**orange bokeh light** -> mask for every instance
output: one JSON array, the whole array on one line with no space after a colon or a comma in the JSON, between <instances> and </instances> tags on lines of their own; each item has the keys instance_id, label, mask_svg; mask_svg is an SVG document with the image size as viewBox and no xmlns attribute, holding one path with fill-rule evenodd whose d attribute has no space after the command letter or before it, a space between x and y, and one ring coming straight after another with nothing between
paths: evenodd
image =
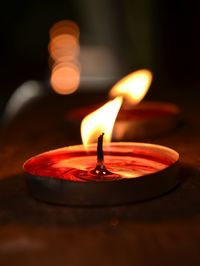
<instances>
[{"instance_id":1,"label":"orange bokeh light","mask_svg":"<svg viewBox=\"0 0 200 266\"><path fill-rule=\"evenodd\" d=\"M78 88L80 81L80 71L78 67L74 64L66 63L62 63L58 64L53 68L51 76L51 84L54 91L60 94L62 94L64 95L73 93Z\"/></svg>"},{"instance_id":2,"label":"orange bokeh light","mask_svg":"<svg viewBox=\"0 0 200 266\"><path fill-rule=\"evenodd\" d=\"M50 39L54 39L56 36L66 34L74 36L78 41L80 33L79 27L74 21L68 20L62 20L60 21L59 21L52 26L49 33L50 37Z\"/></svg>"},{"instance_id":3,"label":"orange bokeh light","mask_svg":"<svg viewBox=\"0 0 200 266\"><path fill-rule=\"evenodd\" d=\"M50 33L50 39L48 47L49 52L50 56L49 63L51 70L52 68L51 79L51 85L54 91L60 94L69 94L74 92L78 88L80 81L80 68L78 65L78 57L80 52L80 48L79 39L80 31L78 25L74 22L70 20L63 20L54 24L50 30L49 35Z\"/></svg>"},{"instance_id":4,"label":"orange bokeh light","mask_svg":"<svg viewBox=\"0 0 200 266\"><path fill-rule=\"evenodd\" d=\"M70 58L74 58L78 56L79 55L80 47L78 41L74 36L66 34L62 34L57 36L50 41L48 49L51 56L54 60L60 60L64 57L67 56Z\"/></svg>"}]
</instances>

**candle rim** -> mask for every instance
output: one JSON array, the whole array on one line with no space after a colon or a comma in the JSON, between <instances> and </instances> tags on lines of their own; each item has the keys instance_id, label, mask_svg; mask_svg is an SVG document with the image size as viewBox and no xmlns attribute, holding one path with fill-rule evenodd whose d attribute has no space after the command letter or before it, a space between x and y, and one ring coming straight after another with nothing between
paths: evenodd
<instances>
[{"instance_id":1,"label":"candle rim","mask_svg":"<svg viewBox=\"0 0 200 266\"><path fill-rule=\"evenodd\" d=\"M120 147L127 146L125 147L129 146L143 147L152 147L158 150L162 150L168 152L168 156L170 156L172 160L173 158L173 163L175 163L179 160L180 156L178 152L175 150L169 147L158 144L141 142L113 142L109 143L105 143L104 145L104 149L105 151L107 147L111 147L115 145ZM25 165L34 158L37 158L44 155L60 151L65 151L63 150L70 151L75 151L81 148L83 151L88 152L90 151L90 148L94 149L95 152L96 150L96 143L91 143L93 144L88 144L88 146L86 148L83 144L73 145L62 147L46 151L32 156L24 162L23 167L24 169L25 167Z\"/></svg>"}]
</instances>

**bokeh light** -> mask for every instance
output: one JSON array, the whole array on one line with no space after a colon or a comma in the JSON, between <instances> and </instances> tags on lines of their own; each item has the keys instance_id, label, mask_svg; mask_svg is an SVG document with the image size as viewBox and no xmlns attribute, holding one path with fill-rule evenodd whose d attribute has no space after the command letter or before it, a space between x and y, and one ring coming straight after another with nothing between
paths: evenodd
<instances>
[{"instance_id":1,"label":"bokeh light","mask_svg":"<svg viewBox=\"0 0 200 266\"><path fill-rule=\"evenodd\" d=\"M74 92L78 87L80 83L80 70L79 61L78 56L79 58L80 48L79 39L80 31L78 25L74 22L70 20L63 20L54 24L50 30L49 35L50 35L50 39L48 47L50 57L49 61L49 65L51 69L51 84L52 88L56 93L63 94L69 94Z\"/></svg>"},{"instance_id":2,"label":"bokeh light","mask_svg":"<svg viewBox=\"0 0 200 266\"><path fill-rule=\"evenodd\" d=\"M60 94L70 94L74 92L75 92L79 85L80 81L80 72L79 67L76 66L76 64L65 63L62 63L58 64L53 68L51 76L51 84L55 92L59 93Z\"/></svg>"},{"instance_id":3,"label":"bokeh light","mask_svg":"<svg viewBox=\"0 0 200 266\"><path fill-rule=\"evenodd\" d=\"M80 32L79 27L74 21L68 20L62 20L60 21L59 21L52 26L49 33L50 35L50 39L54 39L55 37L60 35L67 34L73 36L78 40L79 38Z\"/></svg>"},{"instance_id":4,"label":"bokeh light","mask_svg":"<svg viewBox=\"0 0 200 266\"><path fill-rule=\"evenodd\" d=\"M61 60L61 58L67 56L72 59L78 56L79 54L80 49L78 41L74 36L66 34L62 34L62 35L57 36L53 39L50 41L48 49L51 56L54 60Z\"/></svg>"}]
</instances>

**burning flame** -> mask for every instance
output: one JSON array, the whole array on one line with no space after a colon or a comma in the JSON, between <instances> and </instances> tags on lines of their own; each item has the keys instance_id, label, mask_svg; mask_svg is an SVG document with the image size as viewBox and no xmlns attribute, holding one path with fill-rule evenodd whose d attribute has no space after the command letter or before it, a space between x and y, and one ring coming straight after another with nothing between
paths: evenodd
<instances>
[{"instance_id":1,"label":"burning flame","mask_svg":"<svg viewBox=\"0 0 200 266\"><path fill-rule=\"evenodd\" d=\"M146 94L151 84L153 75L150 71L145 69L140 69L142 70L135 71L125 77L116 83L112 88L109 94L113 97L119 96L120 95L126 98L130 102L134 104L136 104L140 102Z\"/></svg>"},{"instance_id":2,"label":"burning flame","mask_svg":"<svg viewBox=\"0 0 200 266\"><path fill-rule=\"evenodd\" d=\"M91 143L96 143L98 138L100 134L104 133L104 142L108 144L111 140L114 123L122 103L122 97L119 96L115 98L115 99L108 102L98 109L85 117L82 121L81 126L81 135L84 146L86 146Z\"/></svg>"}]
</instances>

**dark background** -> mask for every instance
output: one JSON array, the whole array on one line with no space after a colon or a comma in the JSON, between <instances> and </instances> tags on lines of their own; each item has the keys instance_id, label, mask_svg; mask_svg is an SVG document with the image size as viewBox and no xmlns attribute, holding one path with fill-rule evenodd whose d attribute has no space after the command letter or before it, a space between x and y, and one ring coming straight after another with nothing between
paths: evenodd
<instances>
[{"instance_id":1,"label":"dark background","mask_svg":"<svg viewBox=\"0 0 200 266\"><path fill-rule=\"evenodd\" d=\"M152 69L156 81L163 89L170 86L180 91L189 86L191 90L199 90L198 84L200 83L199 67L200 57L200 35L199 28L200 24L199 7L198 1L159 1L141 0L133 1L129 0L119 1L110 0L96 1L88 0L80 1L58 0L56 1L41 2L31 1L7 1L2 4L0 20L1 24L0 30L1 40L1 81L0 90L1 100L3 104L5 103L13 91L23 82L30 79L43 80L48 79L48 54L47 47L49 39L48 30L57 21L63 19L71 19L77 22L81 30L80 44L101 44L115 50L121 64L121 72L125 74L135 69L146 67Z\"/></svg>"}]
</instances>

